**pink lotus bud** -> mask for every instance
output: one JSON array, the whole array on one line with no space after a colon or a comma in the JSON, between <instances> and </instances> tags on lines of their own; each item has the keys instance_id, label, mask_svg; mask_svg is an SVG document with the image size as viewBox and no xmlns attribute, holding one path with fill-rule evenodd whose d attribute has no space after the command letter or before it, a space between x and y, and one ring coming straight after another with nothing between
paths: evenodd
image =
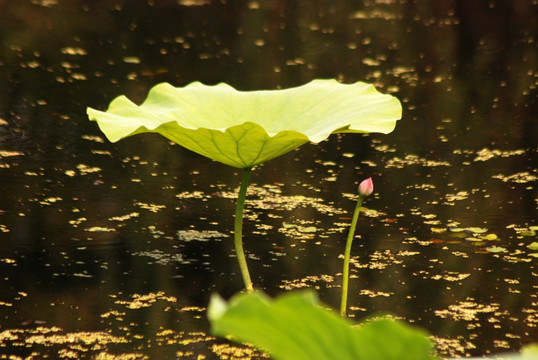
<instances>
[{"instance_id":1,"label":"pink lotus bud","mask_svg":"<svg viewBox=\"0 0 538 360\"><path fill-rule=\"evenodd\" d=\"M358 189L360 196L365 197L369 196L373 191L374 190L372 178L370 177L367 179L363 180L360 184Z\"/></svg>"}]
</instances>

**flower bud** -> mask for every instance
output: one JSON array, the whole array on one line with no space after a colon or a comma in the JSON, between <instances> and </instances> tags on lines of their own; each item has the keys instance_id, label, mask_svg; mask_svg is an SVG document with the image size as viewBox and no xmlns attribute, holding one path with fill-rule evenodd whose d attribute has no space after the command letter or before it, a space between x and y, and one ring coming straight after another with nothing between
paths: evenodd
<instances>
[{"instance_id":1,"label":"flower bud","mask_svg":"<svg viewBox=\"0 0 538 360\"><path fill-rule=\"evenodd\" d=\"M359 193L360 196L365 197L369 196L373 191L374 190L372 178L370 177L367 179L363 180L360 184L358 189Z\"/></svg>"}]
</instances>

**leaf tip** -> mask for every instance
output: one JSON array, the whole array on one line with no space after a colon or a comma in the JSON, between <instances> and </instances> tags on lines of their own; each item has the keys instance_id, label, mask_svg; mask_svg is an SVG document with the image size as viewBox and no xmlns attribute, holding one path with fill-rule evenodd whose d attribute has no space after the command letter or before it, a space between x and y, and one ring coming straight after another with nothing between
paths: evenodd
<instances>
[{"instance_id":1,"label":"leaf tip","mask_svg":"<svg viewBox=\"0 0 538 360\"><path fill-rule=\"evenodd\" d=\"M228 307L228 306L226 302L220 295L215 293L211 295L210 302L208 308L207 315L209 320L211 321L220 319L226 311Z\"/></svg>"}]
</instances>

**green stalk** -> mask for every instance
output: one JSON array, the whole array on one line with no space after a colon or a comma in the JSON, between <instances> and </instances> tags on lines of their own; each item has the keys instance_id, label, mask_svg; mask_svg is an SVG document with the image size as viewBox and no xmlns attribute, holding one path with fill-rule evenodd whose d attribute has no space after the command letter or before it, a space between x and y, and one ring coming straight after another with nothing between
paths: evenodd
<instances>
[{"instance_id":1,"label":"green stalk","mask_svg":"<svg viewBox=\"0 0 538 360\"><path fill-rule=\"evenodd\" d=\"M243 248L242 237L242 229L244 205L246 196L247 189L249 184L251 172L251 168L244 168L243 171L242 179L236 205L234 228L234 242L237 258L247 293L253 293L253 287L248 268Z\"/></svg>"},{"instance_id":2,"label":"green stalk","mask_svg":"<svg viewBox=\"0 0 538 360\"><path fill-rule=\"evenodd\" d=\"M344 257L344 260L342 276L343 280L342 287L342 291L340 312L341 316L345 317L347 310L348 285L349 279L349 265L351 249L355 231L358 218L363 199L363 196L359 194L357 202L352 219L350 228L347 239Z\"/></svg>"}]
</instances>

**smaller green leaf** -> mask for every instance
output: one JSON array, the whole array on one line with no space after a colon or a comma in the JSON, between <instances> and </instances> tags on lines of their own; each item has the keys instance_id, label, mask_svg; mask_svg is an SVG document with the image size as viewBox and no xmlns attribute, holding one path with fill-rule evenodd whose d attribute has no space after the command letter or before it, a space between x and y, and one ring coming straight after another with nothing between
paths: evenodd
<instances>
[{"instance_id":1,"label":"smaller green leaf","mask_svg":"<svg viewBox=\"0 0 538 360\"><path fill-rule=\"evenodd\" d=\"M499 240L498 236L495 234L491 233L489 234L488 234L481 236L482 239L491 241L495 240Z\"/></svg>"},{"instance_id":2,"label":"smaller green leaf","mask_svg":"<svg viewBox=\"0 0 538 360\"><path fill-rule=\"evenodd\" d=\"M483 239L475 237L466 237L465 239L466 241L475 242L479 242L483 241Z\"/></svg>"},{"instance_id":3,"label":"smaller green leaf","mask_svg":"<svg viewBox=\"0 0 538 360\"><path fill-rule=\"evenodd\" d=\"M221 336L231 335L235 340L251 343L269 353L274 359L281 360L433 360L433 346L426 333L397 320L384 318L363 322L357 327L334 312L321 307L314 292L303 292L287 293L273 300L260 292L235 296L227 305L216 295L211 300L208 311L213 334Z\"/></svg>"},{"instance_id":4,"label":"smaller green leaf","mask_svg":"<svg viewBox=\"0 0 538 360\"><path fill-rule=\"evenodd\" d=\"M527 245L527 249L528 247L529 249L534 251L538 250L538 242L532 242L531 244Z\"/></svg>"},{"instance_id":5,"label":"smaller green leaf","mask_svg":"<svg viewBox=\"0 0 538 360\"><path fill-rule=\"evenodd\" d=\"M493 253L498 253L507 251L507 249L503 247L497 246L491 246L486 248L487 251Z\"/></svg>"},{"instance_id":6,"label":"smaller green leaf","mask_svg":"<svg viewBox=\"0 0 538 360\"><path fill-rule=\"evenodd\" d=\"M473 227L469 227L465 229L465 231L476 234L482 234L487 232L489 230L485 228Z\"/></svg>"}]
</instances>

